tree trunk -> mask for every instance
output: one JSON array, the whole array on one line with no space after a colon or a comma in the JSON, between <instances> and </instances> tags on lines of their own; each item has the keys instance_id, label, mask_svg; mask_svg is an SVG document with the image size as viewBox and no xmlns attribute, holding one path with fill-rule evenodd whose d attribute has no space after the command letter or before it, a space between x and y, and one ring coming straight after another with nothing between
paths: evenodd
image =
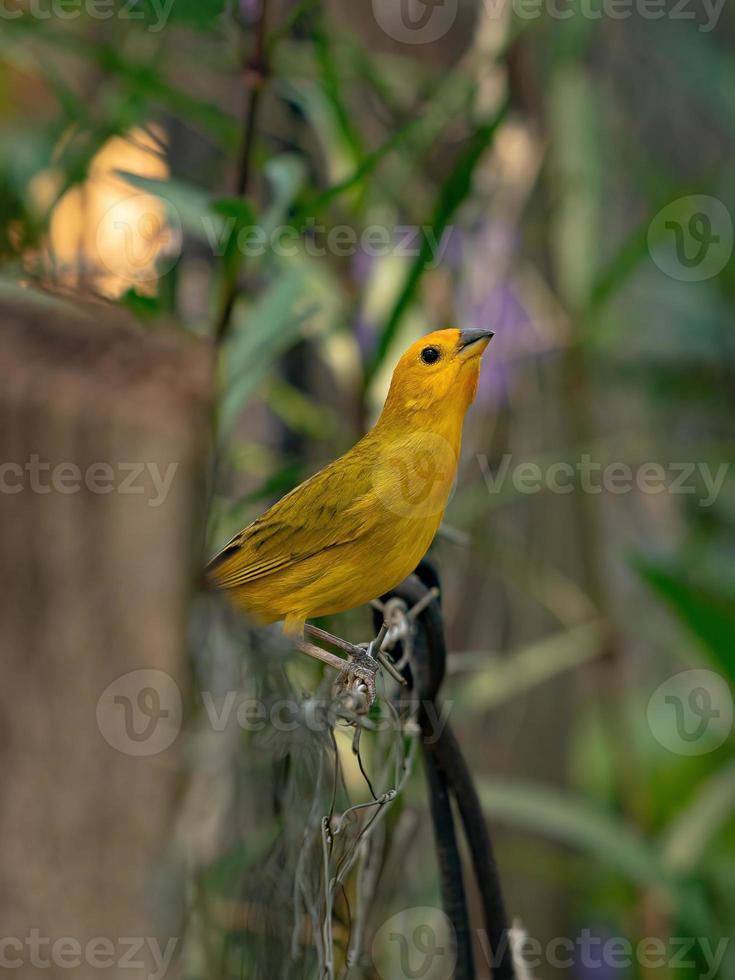
<instances>
[{"instance_id":1,"label":"tree trunk","mask_svg":"<svg viewBox=\"0 0 735 980\"><path fill-rule=\"evenodd\" d=\"M0 768L3 798L0 813L0 967L14 967L13 976L82 977L161 978L172 953L171 977L179 947L181 896L171 876L172 818L181 775L179 730L186 693L187 657L185 632L206 448L211 359L201 346L182 335L143 331L106 305L78 307L20 290L2 291L0 295L0 480L3 524L0 546L2 681L0 688Z\"/></svg>"}]
</instances>

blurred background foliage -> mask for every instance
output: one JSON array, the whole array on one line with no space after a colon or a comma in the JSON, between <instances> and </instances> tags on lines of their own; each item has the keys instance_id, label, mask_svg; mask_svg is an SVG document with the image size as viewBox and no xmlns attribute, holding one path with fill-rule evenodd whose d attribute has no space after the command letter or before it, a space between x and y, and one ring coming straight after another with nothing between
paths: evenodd
<instances>
[{"instance_id":1,"label":"blurred background foliage","mask_svg":"<svg viewBox=\"0 0 735 980\"><path fill-rule=\"evenodd\" d=\"M370 4L286 0L256 1L173 0L166 18L154 2L112 6L107 18L59 0L50 16L4 16L0 38L0 254L5 278L62 292L95 293L125 307L150 330L171 327L219 342L221 394L214 421L216 465L207 531L209 552L286 490L352 444L376 416L399 351L420 334L452 323L496 330L467 428L459 482L433 553L442 576L452 664L448 698L495 830L510 909L541 942L589 929L599 937L727 936L735 919L734 737L696 756L677 753L674 711L651 721L656 688L681 670L710 669L735 686L735 483L730 472L710 506L698 470L688 492L526 493L511 478L517 465L591 459L603 464L729 463L735 442L735 264L699 282L679 281L652 262L648 226L662 208L691 194L712 196L735 214L733 98L735 22L728 5L711 31L700 7L683 20L665 0L660 19L569 16L518 17L508 5L462 0L450 29L427 44L404 44L381 29ZM284 928L269 925L266 946L242 895L289 903L274 870L297 862L301 822L320 786L315 775L331 743L238 731L226 751L204 734L191 743L196 794L188 798L191 938L184 963L187 976L309 976L310 961L282 966ZM301 690L318 682L310 666L268 654L243 625L196 615L192 644L195 667L207 689ZM374 930L396 909L439 901L421 781L415 776L388 820L401 845L369 911ZM334 620L330 627L356 641L371 633L365 610ZM277 246L258 250L237 247L257 227ZM701 964L655 971L657 976L700 976ZM360 248L339 245L346 228L362 238ZM734 975L732 949L716 976ZM544 963L540 977L568 975ZM636 965L620 976L654 975ZM575 976L603 975L579 965Z\"/></svg>"}]
</instances>

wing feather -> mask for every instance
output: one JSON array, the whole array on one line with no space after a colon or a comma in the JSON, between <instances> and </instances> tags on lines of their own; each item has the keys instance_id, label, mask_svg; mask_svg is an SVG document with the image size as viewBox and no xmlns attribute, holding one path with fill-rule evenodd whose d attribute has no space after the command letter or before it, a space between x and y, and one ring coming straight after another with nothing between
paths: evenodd
<instances>
[{"instance_id":1,"label":"wing feather","mask_svg":"<svg viewBox=\"0 0 735 980\"><path fill-rule=\"evenodd\" d=\"M234 588L245 585L320 553L356 540L366 533L375 521L376 501L367 461L354 451L346 456L325 468L290 492L258 519L236 535L209 563L207 571L221 588ZM355 490L358 486L361 492L356 497Z\"/></svg>"}]
</instances>

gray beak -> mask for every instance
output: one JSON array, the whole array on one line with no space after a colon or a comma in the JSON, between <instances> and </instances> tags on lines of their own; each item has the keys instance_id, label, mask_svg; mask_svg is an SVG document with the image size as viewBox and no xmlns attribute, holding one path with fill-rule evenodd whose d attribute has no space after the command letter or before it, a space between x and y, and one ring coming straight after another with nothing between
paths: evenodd
<instances>
[{"instance_id":1,"label":"gray beak","mask_svg":"<svg viewBox=\"0 0 735 980\"><path fill-rule=\"evenodd\" d=\"M459 348L460 351L467 347L480 341L485 341L483 349L494 335L494 331L479 329L468 329L460 331Z\"/></svg>"}]
</instances>

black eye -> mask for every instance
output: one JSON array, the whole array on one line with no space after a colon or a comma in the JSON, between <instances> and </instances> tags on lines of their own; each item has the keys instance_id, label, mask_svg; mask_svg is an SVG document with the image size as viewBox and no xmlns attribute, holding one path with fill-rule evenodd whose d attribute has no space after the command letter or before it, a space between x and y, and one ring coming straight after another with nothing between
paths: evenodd
<instances>
[{"instance_id":1,"label":"black eye","mask_svg":"<svg viewBox=\"0 0 735 980\"><path fill-rule=\"evenodd\" d=\"M430 346L425 348L421 351L421 358L424 363L429 364L435 363L439 360L441 355L439 349L435 347Z\"/></svg>"}]
</instances>

